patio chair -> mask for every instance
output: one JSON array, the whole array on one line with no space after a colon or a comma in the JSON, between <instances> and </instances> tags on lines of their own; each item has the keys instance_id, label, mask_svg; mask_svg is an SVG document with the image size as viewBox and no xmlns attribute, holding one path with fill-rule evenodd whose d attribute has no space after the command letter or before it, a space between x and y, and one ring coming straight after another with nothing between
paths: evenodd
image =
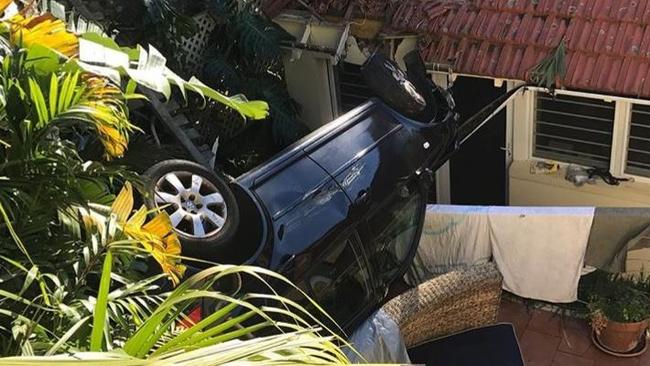
<instances>
[{"instance_id":1,"label":"patio chair","mask_svg":"<svg viewBox=\"0 0 650 366\"><path fill-rule=\"evenodd\" d=\"M407 348L410 348L433 339L465 330L495 323L500 305L502 278L494 263L472 266L465 270L451 272L431 279L387 302L382 308L399 326Z\"/></svg>"},{"instance_id":2,"label":"patio chair","mask_svg":"<svg viewBox=\"0 0 650 366\"><path fill-rule=\"evenodd\" d=\"M411 363L432 366L481 366L486 365L523 366L523 361L513 326L509 324L495 324L500 306L502 278L494 262L448 273L431 279L387 302L380 310L387 315L396 323L407 348Z\"/></svg>"}]
</instances>

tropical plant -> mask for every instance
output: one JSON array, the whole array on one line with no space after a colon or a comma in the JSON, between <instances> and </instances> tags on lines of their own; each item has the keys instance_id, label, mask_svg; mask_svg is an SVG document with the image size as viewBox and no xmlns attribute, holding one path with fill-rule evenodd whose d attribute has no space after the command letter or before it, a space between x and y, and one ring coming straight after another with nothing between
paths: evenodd
<instances>
[{"instance_id":1,"label":"tropical plant","mask_svg":"<svg viewBox=\"0 0 650 366\"><path fill-rule=\"evenodd\" d=\"M141 97L133 93L135 83L140 84L170 96L172 85L176 85L184 96L189 91L208 99L223 103L245 117L259 119L267 116L267 104L260 101L248 101L242 96L228 97L206 86L196 79L187 82L165 67L164 58L154 48L134 50L121 48L109 38L96 34L77 35L68 31L65 23L48 13L29 15L35 9L25 8L22 12L0 23L0 38L3 58L0 73L0 140L4 141L0 149L0 175L0 209L6 225L0 229L11 236L23 253L27 253L26 246L37 246L42 261L55 263L63 260L68 243L75 240L73 231L62 229L64 223L69 223L68 210L73 205L110 202L116 184L127 180L139 181L131 173L118 167L110 168L98 161L86 161L77 151L85 145L100 142L107 160L120 157L127 149L130 133L136 129L129 121L127 100ZM14 258L16 247L7 244L9 235L0 235L0 253ZM40 249L43 241L53 241L52 245ZM12 2L3 0L1 11ZM138 61L138 67L132 67L130 60ZM121 86L128 83L125 92Z\"/></svg>"},{"instance_id":2,"label":"tropical plant","mask_svg":"<svg viewBox=\"0 0 650 366\"><path fill-rule=\"evenodd\" d=\"M0 354L17 357L0 359L0 363L25 364L98 362L120 364L164 364L293 363L316 364L348 362L335 343L337 338L298 304L275 294L268 284L269 280L288 282L280 276L259 268L215 265L180 282L186 268L181 264L180 245L166 214L134 208L134 189L128 181L138 182L138 177L122 169L106 166L100 161L87 161L77 152L83 144L101 143L106 160L121 156L128 147L129 133L136 128L130 124L126 101L140 97L133 93L136 82L168 95L175 84L184 96L187 90L223 104L250 118L265 118L266 103L225 96L192 78L188 83L166 68L155 48L124 51L108 38L95 34L80 36L68 32L64 23L49 14L30 15L30 7L0 25L2 66L0 72L0 210L3 220L0 238ZM234 276L241 285L243 276L269 290L251 293L238 286L229 292L215 290L220 283ZM186 315L199 301L209 299L215 303L214 310L198 322ZM0 11L12 1L0 0ZM112 194L118 186L124 186L116 198ZM83 49L89 47L100 51L89 54ZM137 59L138 67L130 66Z\"/></svg>"},{"instance_id":3,"label":"tropical plant","mask_svg":"<svg viewBox=\"0 0 650 366\"><path fill-rule=\"evenodd\" d=\"M589 302L589 308L592 313L592 318L597 319L604 316L608 319L618 322L625 323L631 323L643 321L650 317L650 293L648 289L650 278L643 275L628 277L618 274L606 274L600 278L591 291Z\"/></svg>"},{"instance_id":4,"label":"tropical plant","mask_svg":"<svg viewBox=\"0 0 650 366\"><path fill-rule=\"evenodd\" d=\"M171 291L163 291L160 282L163 275L148 277L136 281L130 280L125 264L133 261L139 251L152 255L174 282L184 269L178 261L180 248L167 214L162 213L145 223L147 211L143 207L132 214L133 197L131 187L127 184L110 207L95 205L89 209L80 209L86 233L86 250L70 253L76 260L69 276L43 271L37 266L27 266L6 257L0 257L5 269L3 281L12 285L0 290L0 316L6 316L5 331L12 336L3 339L3 354L20 354L30 357L0 360L0 362L25 363L59 362L63 359L87 361L93 359L142 364L142 360L173 363L205 357L203 364L223 364L246 361L263 364L278 361L309 364L342 363L348 361L336 344L337 338L299 304L269 291L253 293L236 287L230 293L214 290L218 284L234 276L239 280L244 276L261 283L263 288L272 280L289 283L286 279L270 271L244 266L215 265L188 278ZM217 303L212 312L199 321L193 322L184 315L194 306L207 298ZM51 356L64 355L59 357L37 358L32 356ZM109 351L107 354L86 353Z\"/></svg>"},{"instance_id":5,"label":"tropical plant","mask_svg":"<svg viewBox=\"0 0 650 366\"><path fill-rule=\"evenodd\" d=\"M130 44L147 41L165 52L186 76L196 73L210 87L265 100L269 103L270 111L268 120L264 123L246 124L236 113L219 103L208 103L205 109L197 109L191 102L186 111L197 122L196 126L204 137L203 143L211 146L218 137L221 145L218 156L219 163L230 169L229 161L249 162L242 167L237 167L231 174L250 168L307 133L308 129L297 120L301 108L289 95L284 78L281 43L292 40L291 36L265 16L261 11L257 1L218 0L205 0L188 2L164 0L129 1L123 0L108 0L97 12L103 14L101 22L108 31L117 33L117 39ZM196 33L190 29L199 29L190 16L206 11L216 23L206 47L202 52L204 63L196 69L192 63L188 63L184 41ZM264 138L250 140L250 134L263 135ZM73 6L77 1L65 0Z\"/></svg>"},{"instance_id":6,"label":"tropical plant","mask_svg":"<svg viewBox=\"0 0 650 366\"><path fill-rule=\"evenodd\" d=\"M201 76L210 86L235 91L266 100L270 106L270 123L272 127L272 138L278 146L285 146L303 136L309 130L297 120L301 107L289 96L284 78L282 42L293 41L293 37L269 19L261 12L259 4L254 1L239 2L235 0L204 0L205 8L217 22L217 26L213 32L206 54L206 62L202 70Z\"/></svg>"}]
</instances>

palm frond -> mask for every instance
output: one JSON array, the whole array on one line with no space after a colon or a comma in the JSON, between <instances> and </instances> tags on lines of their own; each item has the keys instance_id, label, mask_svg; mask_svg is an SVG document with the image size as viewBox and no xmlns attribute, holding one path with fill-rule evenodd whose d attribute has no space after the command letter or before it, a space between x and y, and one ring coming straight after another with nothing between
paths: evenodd
<instances>
[{"instance_id":1,"label":"palm frond","mask_svg":"<svg viewBox=\"0 0 650 366\"><path fill-rule=\"evenodd\" d=\"M78 54L79 42L75 35L67 31L65 22L54 17L53 15L47 13L40 16L25 18L21 15L17 15L10 20L11 37L10 39L13 45L24 48L29 48L38 45L44 46L54 50L66 56L71 57Z\"/></svg>"},{"instance_id":2,"label":"palm frond","mask_svg":"<svg viewBox=\"0 0 650 366\"><path fill-rule=\"evenodd\" d=\"M561 40L557 47L552 50L551 54L542 60L534 67L530 70L529 75L530 81L537 85L552 89L556 87L560 87L564 78L566 75L566 52L564 40Z\"/></svg>"},{"instance_id":3,"label":"palm frond","mask_svg":"<svg viewBox=\"0 0 650 366\"><path fill-rule=\"evenodd\" d=\"M123 351L135 359L146 359L150 361L177 360L176 356L180 354L208 355L221 363L259 359L269 361L282 360L288 362L301 360L308 363L328 362L344 362L347 358L339 351L339 345L345 344L302 306L293 301L272 293L234 293L230 295L213 290L216 283L228 276L251 276L268 286L267 277L290 284L285 278L270 271L255 267L220 265L203 271L189 278L171 292L157 295L149 292L155 292L157 278L128 283L115 290L99 292L100 297L83 300L74 300L66 313L61 313L63 320L62 336L54 339L42 331L38 334L26 334L21 339L24 345L27 339L38 339L39 349L48 350L49 355L55 354L57 350L64 350L68 353L77 346L86 342L84 334L93 331L95 344L85 345L91 349L110 349L123 342ZM207 299L216 300L220 305L200 322L178 328L179 321L186 322L185 311L198 302ZM19 300L31 310L60 313L55 310L61 305L54 302L45 303L45 297L38 297L38 303ZM8 305L7 301L25 299L18 293L9 294L11 298L0 303L0 315L10 315L15 313L1 308ZM49 329L45 325L50 319L41 317L32 329ZM250 340L251 336L273 330L277 335ZM272 339L275 346L260 352L256 347ZM44 282L44 275L35 275L32 280L36 282ZM103 339L119 343L100 346ZM101 281L110 278L105 266ZM315 302L308 300L317 311L323 311ZM88 316L92 318L95 325L90 327ZM26 268L19 268L24 273L32 273ZM244 348L237 346L243 342L249 345ZM229 348L240 352L227 352ZM53 290L45 286L44 291ZM249 352L239 353L246 348ZM105 260L112 260L108 255Z\"/></svg>"}]
</instances>

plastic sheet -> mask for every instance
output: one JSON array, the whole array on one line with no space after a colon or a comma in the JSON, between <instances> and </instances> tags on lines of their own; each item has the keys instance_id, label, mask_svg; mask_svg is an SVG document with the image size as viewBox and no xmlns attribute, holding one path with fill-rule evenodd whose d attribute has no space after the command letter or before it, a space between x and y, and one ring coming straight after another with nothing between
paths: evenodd
<instances>
[{"instance_id":1,"label":"plastic sheet","mask_svg":"<svg viewBox=\"0 0 650 366\"><path fill-rule=\"evenodd\" d=\"M384 363L411 364L404 341L402 337L398 326L390 316L380 309L376 312L357 328L349 340L351 344L358 353L358 354L349 349L344 350L346 354L353 363Z\"/></svg>"}]
</instances>

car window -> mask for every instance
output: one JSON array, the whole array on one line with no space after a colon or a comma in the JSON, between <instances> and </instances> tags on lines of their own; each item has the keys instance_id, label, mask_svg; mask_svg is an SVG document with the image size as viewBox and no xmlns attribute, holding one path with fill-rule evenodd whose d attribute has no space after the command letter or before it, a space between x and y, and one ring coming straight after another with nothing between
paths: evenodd
<instances>
[{"instance_id":1,"label":"car window","mask_svg":"<svg viewBox=\"0 0 650 366\"><path fill-rule=\"evenodd\" d=\"M376 277L382 283L392 280L396 277L412 249L417 243L417 236L420 231L422 208L425 200L419 190L406 198L397 197L392 201L375 212L367 221L366 230L363 237L363 241Z\"/></svg>"},{"instance_id":2,"label":"car window","mask_svg":"<svg viewBox=\"0 0 650 366\"><path fill-rule=\"evenodd\" d=\"M368 304L371 294L371 289L367 265L359 252L360 242L357 232L336 241L327 243L318 254L318 258L314 258L312 254L303 254L295 259L293 274L293 280L300 288L306 292L333 318L343 327L350 321L363 309L363 305Z\"/></svg>"}]
</instances>

